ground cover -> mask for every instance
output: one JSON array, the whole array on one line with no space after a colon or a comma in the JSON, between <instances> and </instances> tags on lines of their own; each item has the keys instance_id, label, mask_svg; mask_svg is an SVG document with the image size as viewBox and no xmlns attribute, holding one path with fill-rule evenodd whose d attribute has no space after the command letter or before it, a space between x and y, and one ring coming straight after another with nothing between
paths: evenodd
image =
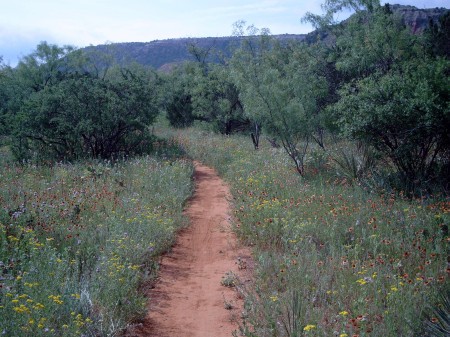
<instances>
[{"instance_id":1,"label":"ground cover","mask_svg":"<svg viewBox=\"0 0 450 337\"><path fill-rule=\"evenodd\" d=\"M13 164L3 157L0 177L0 334L10 336L116 336L131 322L145 314L146 299L140 286L157 272L159 255L170 247L173 242L176 231L187 223L182 213L185 200L191 195L193 166L190 161L161 156L155 157L143 157L115 163L99 162L45 166ZM154 146L160 153L165 151L158 143Z\"/></svg>"},{"instance_id":2,"label":"ground cover","mask_svg":"<svg viewBox=\"0 0 450 337\"><path fill-rule=\"evenodd\" d=\"M246 336L385 336L445 336L449 330L448 233L450 202L441 196L407 199L400 191L373 191L337 174L335 164L328 156L309 155L307 159L308 172L305 179L296 174L286 156L280 149L271 148L268 143L262 145L260 151L253 151L250 139L236 136L227 137L189 130L172 134L178 143L193 157L216 168L231 185L235 208L236 230L243 240L255 247L255 282L246 299L246 317L240 332Z\"/></svg>"}]
</instances>

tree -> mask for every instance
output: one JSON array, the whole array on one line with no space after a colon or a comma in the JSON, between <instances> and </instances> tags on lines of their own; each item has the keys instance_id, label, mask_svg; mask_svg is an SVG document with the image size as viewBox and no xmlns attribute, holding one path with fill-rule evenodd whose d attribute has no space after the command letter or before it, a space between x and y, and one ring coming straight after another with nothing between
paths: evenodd
<instances>
[{"instance_id":1,"label":"tree","mask_svg":"<svg viewBox=\"0 0 450 337\"><path fill-rule=\"evenodd\" d=\"M149 147L147 126L152 123L158 112L154 99L155 95L153 89L143 77L122 68L120 80L107 80L86 75L67 78L32 95L24 104L19 115L20 128L15 135L22 140L19 144L25 145L27 150L35 152L44 157L61 160L72 160L86 157L95 158L110 158L122 155L128 155L145 151L145 146ZM25 149L19 148L22 153Z\"/></svg>"},{"instance_id":2,"label":"tree","mask_svg":"<svg viewBox=\"0 0 450 337\"><path fill-rule=\"evenodd\" d=\"M302 19L303 22L308 22L312 24L316 29L330 28L338 23L333 16L338 13L344 10L349 10L353 12L360 13L365 12L371 13L376 10L380 8L380 0L326 0L321 6L322 10L324 13L323 15L319 15L309 12L308 11Z\"/></svg>"},{"instance_id":3,"label":"tree","mask_svg":"<svg viewBox=\"0 0 450 337\"><path fill-rule=\"evenodd\" d=\"M214 65L210 64L206 73L200 71L196 71L194 79L194 84L191 89L192 101L195 115L211 123L216 131L225 134L230 134L234 132L244 130L249 126L250 122L248 118L244 115L243 108L240 99L238 90L230 77L229 66L225 65Z\"/></svg>"},{"instance_id":4,"label":"tree","mask_svg":"<svg viewBox=\"0 0 450 337\"><path fill-rule=\"evenodd\" d=\"M430 20L429 26L424 33L425 41L426 48L429 53L434 56L439 56L443 57L450 58L450 9L446 12L440 17L438 22L434 22Z\"/></svg>"},{"instance_id":5,"label":"tree","mask_svg":"<svg viewBox=\"0 0 450 337\"><path fill-rule=\"evenodd\" d=\"M25 57L19 64L17 68L8 72L8 79L11 89L5 104L6 116L10 129L12 148L17 158L24 159L34 156L44 159L71 160L88 157L95 158L108 158L143 152L150 148L150 138L147 128L153 121L158 112L155 87L157 80L155 73L133 66L126 68L113 67L108 71L89 71L95 69L83 54L68 47L61 48L57 46L41 43L33 53Z\"/></svg>"},{"instance_id":6,"label":"tree","mask_svg":"<svg viewBox=\"0 0 450 337\"><path fill-rule=\"evenodd\" d=\"M5 73L6 66L3 65L3 59L0 55L0 146L1 144L5 135L6 137L7 131L6 114L7 92L7 83Z\"/></svg>"},{"instance_id":7,"label":"tree","mask_svg":"<svg viewBox=\"0 0 450 337\"><path fill-rule=\"evenodd\" d=\"M206 122L210 124L214 130L224 134L230 134L234 132L245 130L250 124L249 119L244 115L237 88L230 77L229 66L226 62L219 64L213 64L207 61L212 57L212 48L205 49L201 48L192 43L188 48L196 61L188 63L182 68L176 69L173 74L168 77L169 81L168 91L171 93L169 99L166 103L167 116L172 125L177 126L186 126L191 124L194 120L198 120Z\"/></svg>"},{"instance_id":8,"label":"tree","mask_svg":"<svg viewBox=\"0 0 450 337\"><path fill-rule=\"evenodd\" d=\"M341 78L341 86L335 104L328 107L341 129L343 135L362 142L373 147L383 154L393 163L406 187L411 189L434 176L439 168L448 165L449 141L448 131L449 123L449 103L448 61L436 54L436 46L446 39L445 17L440 24L432 27L425 39L411 34L398 17L393 14L388 5L380 6L378 1L364 0L327 0L323 8L327 11L324 16L309 15L305 18L323 27L333 22L333 15L345 8L351 8L357 12L351 18L329 30L335 35L335 43L330 44L331 54Z\"/></svg>"},{"instance_id":9,"label":"tree","mask_svg":"<svg viewBox=\"0 0 450 337\"><path fill-rule=\"evenodd\" d=\"M402 22L400 18L393 15L388 4L384 7L378 7L377 10L371 11L360 12L352 16L346 23L345 28L337 38L335 50L336 56L336 68L345 74L347 79L362 78L370 75L374 73L387 73L397 65L405 61L419 57L422 52L418 37L412 35Z\"/></svg>"},{"instance_id":10,"label":"tree","mask_svg":"<svg viewBox=\"0 0 450 337\"><path fill-rule=\"evenodd\" d=\"M68 46L60 47L56 45L51 45L44 41L39 44L34 52L21 59L16 69L17 73L16 76L18 77L25 87L32 91L37 92L47 86L58 82L65 74L75 70L71 62L76 59L80 55L80 51L76 52L74 47Z\"/></svg>"},{"instance_id":11,"label":"tree","mask_svg":"<svg viewBox=\"0 0 450 337\"><path fill-rule=\"evenodd\" d=\"M266 34L258 37L250 37L235 54L232 62L233 66L233 74L241 93L241 97L247 114L253 119L261 122L267 132L280 140L285 150L294 163L297 171L301 175L305 175L304 158L316 125L319 99L328 93L327 80L316 71L316 64L311 56L308 46L295 44L283 45Z\"/></svg>"},{"instance_id":12,"label":"tree","mask_svg":"<svg viewBox=\"0 0 450 337\"><path fill-rule=\"evenodd\" d=\"M355 82L346 85L341 91L341 100L333 107L338 110L341 117L340 124L345 134L355 139L361 140L373 146L379 151L388 156L400 173L403 180L407 185L411 189L430 178L436 173L436 165L440 162L448 162L449 147L450 109L449 105L450 91L450 81L448 75L450 68L450 62L443 59L424 59L405 63L396 69L386 74L375 74Z\"/></svg>"},{"instance_id":13,"label":"tree","mask_svg":"<svg viewBox=\"0 0 450 337\"><path fill-rule=\"evenodd\" d=\"M172 126L177 127L187 127L193 124L195 117L193 113L192 98L190 90L191 88L192 78L189 74L185 66L179 66L172 70L172 72L164 78L164 82L163 89L161 93L161 97L163 109L166 111L166 116Z\"/></svg>"}]
</instances>

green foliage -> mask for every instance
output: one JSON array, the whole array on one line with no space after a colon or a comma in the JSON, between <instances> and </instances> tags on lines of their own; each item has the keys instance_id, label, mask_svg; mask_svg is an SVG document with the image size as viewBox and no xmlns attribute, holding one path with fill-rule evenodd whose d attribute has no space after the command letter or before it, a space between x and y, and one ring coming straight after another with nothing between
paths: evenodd
<instances>
[{"instance_id":1,"label":"green foliage","mask_svg":"<svg viewBox=\"0 0 450 337\"><path fill-rule=\"evenodd\" d=\"M425 314L425 321L423 335L421 336L430 337L442 337L450 335L450 290L448 289L440 294L439 294L437 302L434 306L429 306Z\"/></svg>"},{"instance_id":2,"label":"green foliage","mask_svg":"<svg viewBox=\"0 0 450 337\"><path fill-rule=\"evenodd\" d=\"M345 27L337 37L336 44L336 68L351 78L362 78L374 73L387 73L394 67L400 63L411 59L420 57L421 51L417 40L402 23L400 18L393 15L389 8L379 7L376 11L370 12L361 12L352 16L349 20L346 21Z\"/></svg>"},{"instance_id":3,"label":"green foliage","mask_svg":"<svg viewBox=\"0 0 450 337\"><path fill-rule=\"evenodd\" d=\"M97 64L91 63L79 52L75 52L70 48L61 48L43 43L38 46L36 51L22 60L16 69L8 71L7 81L11 89L7 93L2 105L4 109L3 117L10 126L11 145L14 153L19 160L32 158L56 160L74 160L82 158L116 158L120 156L144 153L150 151L152 138L147 129L158 113L156 85L158 81L154 73L136 65L125 68L104 68L95 71Z\"/></svg>"},{"instance_id":4,"label":"green foliage","mask_svg":"<svg viewBox=\"0 0 450 337\"><path fill-rule=\"evenodd\" d=\"M332 89L338 88L336 97L325 101L329 115L334 116L334 123L346 138L362 142L368 147L373 147L393 164L399 176L391 181L400 180L396 185L411 191L428 186L432 178L445 187L449 164L448 155L449 99L448 62L432 51L446 39L446 15L441 18L440 23L432 25L425 37L412 35L402 22L402 18L393 14L389 5L381 7L378 1L353 1L338 0L325 2L324 7L326 14L322 17L307 16L304 20L321 23L322 29L328 29L334 15L345 8L351 8L357 12L342 24L329 27L330 33L334 34L335 44L328 55L335 65L338 81L328 81L335 84ZM385 174L390 170L384 169Z\"/></svg>"},{"instance_id":5,"label":"green foliage","mask_svg":"<svg viewBox=\"0 0 450 337\"><path fill-rule=\"evenodd\" d=\"M207 61L212 57L216 57L211 49L204 49L192 44L188 47L196 61L188 63L181 67L177 67L170 75L166 76L166 84L167 92L163 93L164 106L169 120L172 126L181 127L190 126L195 120L206 122L213 131L228 134L247 129L251 123L244 113L237 88L231 79L229 66L225 64L212 64Z\"/></svg>"},{"instance_id":6,"label":"green foliage","mask_svg":"<svg viewBox=\"0 0 450 337\"><path fill-rule=\"evenodd\" d=\"M308 22L312 24L316 29L321 29L337 23L334 17L335 15L344 10L349 10L353 12L360 13L364 11L370 13L380 8L380 0L325 0L321 7L324 13L323 15L319 15L309 12L308 11L302 19L303 22Z\"/></svg>"},{"instance_id":7,"label":"green foliage","mask_svg":"<svg viewBox=\"0 0 450 337\"><path fill-rule=\"evenodd\" d=\"M424 34L425 40L425 44L429 53L432 55L445 57L450 58L450 10L447 10L447 12L441 16L438 22L430 22L430 25Z\"/></svg>"},{"instance_id":8,"label":"green foliage","mask_svg":"<svg viewBox=\"0 0 450 337\"><path fill-rule=\"evenodd\" d=\"M209 63L208 60L212 58L220 58L221 55L215 55L215 51L211 48L202 48L194 44L190 44L189 49L195 60L186 67L186 70L189 75L190 82L189 92L191 97L194 117L197 120L208 122L210 126L214 131L226 134L244 130L249 127L250 122L244 113L238 90L230 75L230 68L226 60L218 64Z\"/></svg>"},{"instance_id":9,"label":"green foliage","mask_svg":"<svg viewBox=\"0 0 450 337\"><path fill-rule=\"evenodd\" d=\"M165 77L165 88L162 99L164 108L166 112L166 116L172 126L177 127L189 127L194 121L195 117L193 113L192 98L190 91L190 77L185 67L178 67Z\"/></svg>"},{"instance_id":10,"label":"green foliage","mask_svg":"<svg viewBox=\"0 0 450 337\"><path fill-rule=\"evenodd\" d=\"M450 71L450 62L443 60L426 60L403 64L401 68L386 75L372 75L361 80L345 86L341 93L341 99L335 106L341 116L341 124L347 135L365 142L371 145L389 157L408 184L416 184L420 181L425 181L433 176L438 162L446 164L449 147L448 129L450 125L449 94L450 83L446 74Z\"/></svg>"},{"instance_id":11,"label":"green foliage","mask_svg":"<svg viewBox=\"0 0 450 337\"><path fill-rule=\"evenodd\" d=\"M358 181L359 183L364 182L367 177L372 175L377 163L378 156L372 148L360 142L355 145L349 142L343 146L343 142L341 140L336 147L337 148L332 149L330 154L331 158L337 165L337 174L348 179L349 182Z\"/></svg>"},{"instance_id":12,"label":"green foliage","mask_svg":"<svg viewBox=\"0 0 450 337\"><path fill-rule=\"evenodd\" d=\"M248 118L244 114L243 107L240 98L238 89L231 79L229 66L225 65L209 65L207 71L202 71L202 68L197 68L195 72L194 85L191 89L194 112L201 120L205 120L213 124L214 130L224 134L230 134L237 131L245 130L249 126L250 122Z\"/></svg>"},{"instance_id":13,"label":"green foliage","mask_svg":"<svg viewBox=\"0 0 450 337\"><path fill-rule=\"evenodd\" d=\"M302 176L304 173L304 157L314 130L320 129L319 100L328 94L328 86L326 77L318 71L319 66L313 57L313 49L303 45L282 45L267 35L261 35L259 39L251 38L244 42L240 50L235 53L233 60L233 75L240 90L246 113L254 120L260 122L265 130L280 141L288 154L295 164L297 170Z\"/></svg>"},{"instance_id":14,"label":"green foliage","mask_svg":"<svg viewBox=\"0 0 450 337\"><path fill-rule=\"evenodd\" d=\"M0 58L0 147L2 143L4 135L6 135L8 127L6 120L6 103L8 95L7 94L7 84L5 72L6 67L4 65L3 67L1 56Z\"/></svg>"},{"instance_id":15,"label":"green foliage","mask_svg":"<svg viewBox=\"0 0 450 337\"><path fill-rule=\"evenodd\" d=\"M35 51L22 59L17 67L15 76L24 89L28 91L37 92L48 86L56 83L63 77L65 73L74 70L72 62L82 56L77 51L68 58L69 54L75 51L73 47L69 46L60 47L56 45L51 45L46 42L42 42L37 46Z\"/></svg>"},{"instance_id":16,"label":"green foliage","mask_svg":"<svg viewBox=\"0 0 450 337\"><path fill-rule=\"evenodd\" d=\"M58 159L72 160L84 157L99 158L111 158L145 151L149 144L149 136L146 126L151 124L157 113L157 109L154 103L154 93L144 79L125 71L120 81L103 80L86 76L67 79L34 94L24 103L19 116L21 128L17 136L26 140L27 150L32 152L36 151L39 156ZM23 148L17 149L23 153Z\"/></svg>"},{"instance_id":17,"label":"green foliage","mask_svg":"<svg viewBox=\"0 0 450 337\"><path fill-rule=\"evenodd\" d=\"M171 125L175 127L186 127L191 126L194 121L193 111L191 99L191 95L181 93L177 95L176 92L168 103L166 107L167 117Z\"/></svg>"}]
</instances>

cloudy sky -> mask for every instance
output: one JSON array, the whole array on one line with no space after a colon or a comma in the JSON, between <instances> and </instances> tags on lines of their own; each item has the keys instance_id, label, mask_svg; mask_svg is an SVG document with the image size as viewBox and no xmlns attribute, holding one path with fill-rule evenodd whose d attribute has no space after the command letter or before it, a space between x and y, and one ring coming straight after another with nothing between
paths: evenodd
<instances>
[{"instance_id":1,"label":"cloudy sky","mask_svg":"<svg viewBox=\"0 0 450 337\"><path fill-rule=\"evenodd\" d=\"M46 41L53 44L81 47L109 42L145 42L160 39L183 37L214 37L231 35L232 24L240 19L259 27L268 27L273 34L289 33L294 34L311 32L311 26L300 24L300 18L308 11L321 14L320 5L324 0L181 0L10 0L0 0L0 54L6 63L13 65L17 63L17 59L32 52L40 41ZM450 0L393 0L389 3L409 4L421 8L450 7Z\"/></svg>"}]
</instances>

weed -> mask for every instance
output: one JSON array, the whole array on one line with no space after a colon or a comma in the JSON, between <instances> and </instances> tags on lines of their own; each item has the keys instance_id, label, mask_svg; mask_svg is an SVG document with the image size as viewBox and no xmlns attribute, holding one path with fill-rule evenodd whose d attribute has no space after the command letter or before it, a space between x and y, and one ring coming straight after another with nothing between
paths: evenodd
<instances>
[{"instance_id":1,"label":"weed","mask_svg":"<svg viewBox=\"0 0 450 337\"><path fill-rule=\"evenodd\" d=\"M227 310L231 310L235 307L234 306L232 302L225 299L225 296L223 296L224 306L225 309Z\"/></svg>"},{"instance_id":2,"label":"weed","mask_svg":"<svg viewBox=\"0 0 450 337\"><path fill-rule=\"evenodd\" d=\"M221 285L227 287L234 287L236 284L236 278L235 274L231 271L229 271L223 276L221 281Z\"/></svg>"},{"instance_id":3,"label":"weed","mask_svg":"<svg viewBox=\"0 0 450 337\"><path fill-rule=\"evenodd\" d=\"M450 292L447 288L447 290L439 294L438 298L438 302L433 306L429 306L425 312L424 329L422 336L426 337L431 336L442 337L450 335Z\"/></svg>"}]
</instances>

